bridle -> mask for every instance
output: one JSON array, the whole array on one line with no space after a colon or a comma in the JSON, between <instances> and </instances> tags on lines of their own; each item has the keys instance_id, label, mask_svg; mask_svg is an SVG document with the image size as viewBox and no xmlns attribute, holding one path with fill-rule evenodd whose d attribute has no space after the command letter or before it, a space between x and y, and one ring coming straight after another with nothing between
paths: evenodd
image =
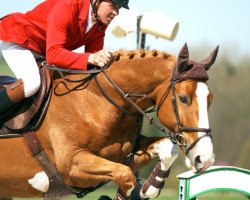
<instances>
[{"instance_id":1,"label":"bridle","mask_svg":"<svg viewBox=\"0 0 250 200\"><path fill-rule=\"evenodd\" d=\"M170 90L171 90L172 94L171 101L173 109L175 116L177 128L177 133L174 134L174 142L180 146L183 146L185 150L185 154L187 155L192 148L203 138L208 136L208 137L212 138L211 133L212 130L209 128L203 128L195 127L185 126L181 123L179 113L177 104L175 88L175 84L179 82L183 81L186 79L177 78L176 76L176 72L177 68L175 67L173 71L172 77L170 81L170 85L169 87L163 95L160 101L157 110L157 114L161 106L165 100ZM190 133L190 134L196 132L204 132L205 134L199 137L193 142L188 146L186 141L183 135L183 132Z\"/></svg>"},{"instance_id":2,"label":"bridle","mask_svg":"<svg viewBox=\"0 0 250 200\"><path fill-rule=\"evenodd\" d=\"M133 156L139 140L141 135L142 119L143 117L149 120L149 124L154 124L160 131L164 133L166 137L170 139L173 143L184 147L186 156L192 148L203 138L207 136L211 137L211 129L204 128L200 128L184 126L181 124L177 105L176 101L175 86L176 83L183 80L176 79L174 72L171 79L170 84L161 98L160 102L156 110L157 114L162 104L165 100L171 89L172 91L172 104L176 119L178 130L176 134L164 128L156 122L155 122L153 118L146 115L147 112L142 110L130 97L143 98L149 101L153 104L153 107L155 107L155 103L153 99L145 94L125 93L119 86L114 83L107 73L106 70L111 64L113 61L113 55L108 64L103 68L95 68L91 70L75 70L59 68L52 65L50 65L46 62L42 62L42 66L54 71L57 71L64 80L68 82L81 83L79 84L86 83L94 77L98 87L106 99L120 110L126 114L136 116L136 137L133 143L129 154L123 159L123 164L129 163ZM119 105L108 95L98 81L96 75L102 72L113 87L124 99L128 101L137 112L136 114L132 113ZM105 185L109 181L105 181L94 187L89 188L85 189L76 188L72 188L64 184L59 175L59 178L55 177L59 184L72 194L75 194L79 198L83 197L87 194ZM203 136L197 138L191 145L187 146L186 141L183 135L183 132L191 133L192 132L206 132ZM63 72L74 74L88 74L88 76L84 78L76 80L69 79L64 76ZM50 173L52 170L56 170L53 164L50 170L46 169L46 173ZM154 108L149 111L154 111ZM59 174L56 172L53 174Z\"/></svg>"},{"instance_id":3,"label":"bridle","mask_svg":"<svg viewBox=\"0 0 250 200\"><path fill-rule=\"evenodd\" d=\"M102 70L107 79L120 95L125 99L140 113L147 119L149 120L150 124L153 124L162 132L174 143L180 146L184 146L186 156L192 148L193 149L198 142L203 138L207 136L211 138L211 131L213 131L209 128L204 128L194 127L184 126L180 121L180 120L177 103L176 101L175 84L184 80L185 79L178 79L175 75L176 67L174 68L171 80L170 86L167 89L165 93L162 97L160 101L160 105L165 101L166 97L170 90L171 88L172 94L171 100L175 116L178 129L177 133L173 133L168 130L164 128L163 128L151 118L147 116L145 111L141 110L141 108L136 105L136 103L129 98L132 97L141 97L145 98L148 96L145 94L136 94L124 93L112 80L106 72L105 70ZM193 142L188 146L186 141L183 135L183 132L191 133L198 132L204 132L205 134L199 137ZM103 89L96 79L97 83L98 86L104 96L114 105L119 109L123 111L128 114L129 112L114 102L107 94ZM159 110L160 106L158 106L157 111ZM149 96L148 99L150 99Z\"/></svg>"},{"instance_id":4,"label":"bridle","mask_svg":"<svg viewBox=\"0 0 250 200\"><path fill-rule=\"evenodd\" d=\"M111 64L113 61L113 55L108 63L105 67L97 69L84 71L82 70L75 70L58 68L54 66L51 66L46 63L43 65L51 70L55 70L59 72L63 79L69 82L82 82L90 79L94 77L98 87L101 92L106 99L118 109L126 114L131 115L135 115L124 108L114 101L107 93L101 85L95 75L99 74L101 72L104 74L108 81L119 94L123 98L129 102L135 110L141 114L145 118L148 120L150 125L152 124L163 133L168 138L176 145L184 147L186 156L192 148L203 138L206 137L211 137L211 128L205 128L193 127L185 126L181 123L177 104L175 89L175 84L184 80L185 79L177 78L175 74L176 68L174 68L170 82L170 84L161 98L158 105L155 110L155 103L153 99L145 94L131 93L126 93L115 83L113 81L107 73L106 70ZM143 98L151 102L154 108L149 111L150 113L156 110L157 114L161 106L165 100L171 89L172 95L171 100L176 120L176 124L178 129L176 133L174 133L163 127L152 118L147 115L148 112L142 110L130 97ZM204 132L205 134L199 137L193 142L188 146L186 140L183 135L183 132L189 133L191 134L195 132ZM64 77L63 72L77 74L81 73L82 74L89 74L89 76L85 78L78 80L70 80Z\"/></svg>"}]
</instances>

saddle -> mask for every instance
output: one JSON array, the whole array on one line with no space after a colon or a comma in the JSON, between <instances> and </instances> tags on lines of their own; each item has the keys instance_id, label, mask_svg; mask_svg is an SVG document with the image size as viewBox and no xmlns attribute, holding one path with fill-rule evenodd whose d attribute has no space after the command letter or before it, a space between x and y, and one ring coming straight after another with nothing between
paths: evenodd
<instances>
[{"instance_id":1,"label":"saddle","mask_svg":"<svg viewBox=\"0 0 250 200\"><path fill-rule=\"evenodd\" d=\"M16 136L21 135L26 132L33 131L37 130L41 125L45 116L50 101L52 90L52 75L51 71L43 67L40 62L37 62L39 68L41 80L41 86L38 92L34 96L27 98L20 102L10 108L7 112L0 116L0 135L8 137ZM0 89L16 81L16 79L12 77L8 76L0 76Z\"/></svg>"}]
</instances>

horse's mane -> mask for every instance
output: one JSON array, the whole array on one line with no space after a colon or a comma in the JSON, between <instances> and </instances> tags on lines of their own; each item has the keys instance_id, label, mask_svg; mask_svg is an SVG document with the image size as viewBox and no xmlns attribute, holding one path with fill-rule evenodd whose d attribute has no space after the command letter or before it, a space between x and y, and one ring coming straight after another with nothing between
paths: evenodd
<instances>
[{"instance_id":1,"label":"horse's mane","mask_svg":"<svg viewBox=\"0 0 250 200\"><path fill-rule=\"evenodd\" d=\"M176 58L172 55L165 52L163 52L156 50L146 50L140 49L142 50L133 50L129 51L125 50L120 50L113 52L113 56L115 61L118 61L124 59L144 58L149 57L157 57L165 59L174 59Z\"/></svg>"},{"instance_id":2,"label":"horse's mane","mask_svg":"<svg viewBox=\"0 0 250 200\"><path fill-rule=\"evenodd\" d=\"M113 52L112 53L114 61L131 60L135 59L154 58L161 58L165 60L176 60L175 56L171 54L162 51L156 50L146 50L142 49L132 50L125 50L121 49ZM62 78L60 74L54 72L53 79L58 79ZM73 74L65 72L64 74L65 76Z\"/></svg>"}]
</instances>

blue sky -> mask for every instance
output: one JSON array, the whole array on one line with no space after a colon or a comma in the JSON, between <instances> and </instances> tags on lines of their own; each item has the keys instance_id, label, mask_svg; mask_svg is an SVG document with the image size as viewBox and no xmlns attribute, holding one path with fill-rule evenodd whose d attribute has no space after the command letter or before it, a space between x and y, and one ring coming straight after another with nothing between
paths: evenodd
<instances>
[{"instance_id":1,"label":"blue sky","mask_svg":"<svg viewBox=\"0 0 250 200\"><path fill-rule=\"evenodd\" d=\"M249 23L250 17L250 11L249 13L250 4L250 0L130 0L130 8L138 10L141 15L150 8L156 9L162 12L167 16L177 19L179 21L180 27L176 37L173 41L168 41L160 38L156 39L153 35L147 35L146 42L146 46L150 46L151 49L156 49L163 50L176 55L184 43L187 42L191 53L196 49L204 46L204 54L208 54L216 45L220 45L220 54L223 55L225 54L230 56L236 55L237 57L250 55L250 27ZM30 9L42 1L43 0L0 0L0 17L11 12L24 12ZM105 41L105 48L109 50L128 49L136 49L136 34L132 33L124 38L118 38L112 35L110 29L108 29Z\"/></svg>"}]
</instances>

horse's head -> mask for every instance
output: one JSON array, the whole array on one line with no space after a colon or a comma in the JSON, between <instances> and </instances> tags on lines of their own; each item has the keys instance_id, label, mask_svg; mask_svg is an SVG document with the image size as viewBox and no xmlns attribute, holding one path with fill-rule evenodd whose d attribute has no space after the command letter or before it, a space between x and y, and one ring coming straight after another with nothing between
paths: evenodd
<instances>
[{"instance_id":1,"label":"horse's head","mask_svg":"<svg viewBox=\"0 0 250 200\"><path fill-rule=\"evenodd\" d=\"M185 44L180 53L174 68L172 79L169 87L166 86L161 89L157 97L158 109L158 115L160 122L176 134L174 135L177 142L186 155L186 162L187 166L192 168L194 172L202 172L214 163L214 159L213 146L211 140L208 117L208 109L212 100L212 94L208 88L206 82L208 79L207 71L214 62L216 58L218 50L218 47L213 51L209 57L199 62L189 60L189 55L187 45Z\"/></svg>"}]
</instances>

